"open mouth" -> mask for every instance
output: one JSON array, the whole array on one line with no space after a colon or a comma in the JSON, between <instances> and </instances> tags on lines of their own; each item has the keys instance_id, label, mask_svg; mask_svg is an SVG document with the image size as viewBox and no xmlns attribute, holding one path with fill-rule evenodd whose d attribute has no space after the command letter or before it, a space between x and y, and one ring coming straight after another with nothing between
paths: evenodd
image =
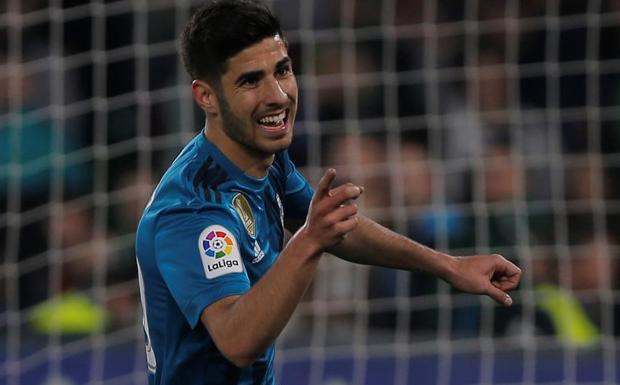
<instances>
[{"instance_id":1,"label":"open mouth","mask_svg":"<svg viewBox=\"0 0 620 385\"><path fill-rule=\"evenodd\" d=\"M270 132L276 131L278 132L286 128L286 124L288 119L289 109L287 109L277 113L269 115L264 116L256 121L257 123L263 127L267 131L272 131Z\"/></svg>"}]
</instances>

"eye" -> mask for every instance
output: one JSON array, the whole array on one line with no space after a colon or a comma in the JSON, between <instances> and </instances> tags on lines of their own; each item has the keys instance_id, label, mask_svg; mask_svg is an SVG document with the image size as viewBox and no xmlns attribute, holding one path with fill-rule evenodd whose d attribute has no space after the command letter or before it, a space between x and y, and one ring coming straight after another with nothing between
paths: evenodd
<instances>
[{"instance_id":1,"label":"eye","mask_svg":"<svg viewBox=\"0 0 620 385\"><path fill-rule=\"evenodd\" d=\"M284 65L276 69L276 75L280 77L284 77L290 74L292 74L292 67L289 65Z\"/></svg>"},{"instance_id":2,"label":"eye","mask_svg":"<svg viewBox=\"0 0 620 385\"><path fill-rule=\"evenodd\" d=\"M237 84L242 87L253 87L257 86L260 79L256 76L249 76L244 78Z\"/></svg>"},{"instance_id":3,"label":"eye","mask_svg":"<svg viewBox=\"0 0 620 385\"><path fill-rule=\"evenodd\" d=\"M246 87L252 87L256 85L257 84L257 80L255 79L246 79L241 82L240 85Z\"/></svg>"}]
</instances>

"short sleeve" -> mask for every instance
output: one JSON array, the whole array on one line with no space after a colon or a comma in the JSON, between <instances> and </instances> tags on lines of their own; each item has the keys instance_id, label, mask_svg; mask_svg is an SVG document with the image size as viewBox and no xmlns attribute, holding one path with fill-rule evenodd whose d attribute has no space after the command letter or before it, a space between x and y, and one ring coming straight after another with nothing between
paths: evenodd
<instances>
[{"instance_id":1,"label":"short sleeve","mask_svg":"<svg viewBox=\"0 0 620 385\"><path fill-rule=\"evenodd\" d=\"M157 264L165 282L174 299L192 328L196 326L205 307L227 296L244 294L251 286L244 266L239 244L239 230L236 220L224 209L201 210L189 208L172 209L162 215L158 220L155 239L155 252Z\"/></svg>"},{"instance_id":2,"label":"short sleeve","mask_svg":"<svg viewBox=\"0 0 620 385\"><path fill-rule=\"evenodd\" d=\"M287 220L295 220L293 221L305 220L314 191L310 184L302 174L298 171L286 152L284 152L282 162L284 163L285 177L284 189L285 194L284 209L285 215Z\"/></svg>"}]
</instances>

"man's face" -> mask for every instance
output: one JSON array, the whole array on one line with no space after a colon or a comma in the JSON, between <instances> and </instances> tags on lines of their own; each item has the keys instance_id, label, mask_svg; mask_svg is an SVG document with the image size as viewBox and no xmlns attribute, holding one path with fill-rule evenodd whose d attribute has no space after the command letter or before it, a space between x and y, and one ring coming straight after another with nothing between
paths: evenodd
<instances>
[{"instance_id":1,"label":"man's face","mask_svg":"<svg viewBox=\"0 0 620 385\"><path fill-rule=\"evenodd\" d=\"M284 42L278 35L264 39L228 59L227 71L221 76L221 83L217 93L219 105L219 112L224 132L229 137L250 151L265 154L272 154L288 147L292 139L292 130L296 111L298 91L295 77L292 71L292 65Z\"/></svg>"}]
</instances>

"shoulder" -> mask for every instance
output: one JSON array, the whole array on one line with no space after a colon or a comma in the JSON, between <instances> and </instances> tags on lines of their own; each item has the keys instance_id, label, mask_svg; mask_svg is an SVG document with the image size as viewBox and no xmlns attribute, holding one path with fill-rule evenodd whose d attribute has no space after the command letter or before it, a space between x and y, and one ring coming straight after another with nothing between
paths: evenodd
<instances>
[{"instance_id":1,"label":"shoulder","mask_svg":"<svg viewBox=\"0 0 620 385\"><path fill-rule=\"evenodd\" d=\"M179 234L187 232L194 232L209 228L216 230L224 228L232 232L238 236L240 233L241 224L236 213L234 213L229 204L223 204L209 203L202 207L192 206L174 206L161 211L158 216L156 223L156 230L161 233L163 229L172 234Z\"/></svg>"},{"instance_id":2,"label":"shoulder","mask_svg":"<svg viewBox=\"0 0 620 385\"><path fill-rule=\"evenodd\" d=\"M224 197L227 182L231 181L228 174L214 159L211 155L197 152L197 150L185 148L164 174L154 193L152 201L153 206L166 211L170 208L193 208L216 207L222 205L226 206Z\"/></svg>"}]
</instances>

